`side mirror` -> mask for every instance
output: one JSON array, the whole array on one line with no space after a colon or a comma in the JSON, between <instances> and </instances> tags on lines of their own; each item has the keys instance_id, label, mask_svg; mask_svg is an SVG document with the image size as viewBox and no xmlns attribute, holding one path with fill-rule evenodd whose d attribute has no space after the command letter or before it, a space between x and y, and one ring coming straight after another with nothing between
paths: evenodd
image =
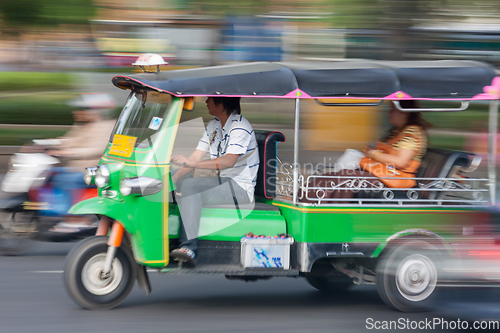
<instances>
[{"instance_id":1,"label":"side mirror","mask_svg":"<svg viewBox=\"0 0 500 333\"><path fill-rule=\"evenodd\" d=\"M183 110L186 111L192 111L194 108L194 97L186 97L185 99L184 97L184 101Z\"/></svg>"}]
</instances>

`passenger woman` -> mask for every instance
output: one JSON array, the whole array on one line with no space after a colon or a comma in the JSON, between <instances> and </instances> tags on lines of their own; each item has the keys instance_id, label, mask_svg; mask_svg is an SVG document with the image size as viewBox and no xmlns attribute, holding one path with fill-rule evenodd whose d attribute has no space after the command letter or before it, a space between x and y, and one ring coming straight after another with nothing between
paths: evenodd
<instances>
[{"instance_id":1,"label":"passenger woman","mask_svg":"<svg viewBox=\"0 0 500 333\"><path fill-rule=\"evenodd\" d=\"M432 126L422 116L420 112L401 111L392 103L388 115L388 122L392 127L382 140L377 142L376 146L367 148L364 152L365 157L360 160L358 169L352 170L343 169L339 171L323 174L327 176L338 176L339 178L333 180L333 185L331 178L318 178L309 186L329 189L324 192L310 189L308 196L313 199L320 198L350 198L354 197L354 192L344 189L351 187L359 187L363 181L363 177L379 177L379 180L365 179L364 186L371 188L383 187L398 188L410 188L416 186L416 180L406 178L414 178L421 161L426 152L428 144L426 129ZM406 110L419 108L415 100L402 100L399 105ZM335 187L341 187L345 190L339 190Z\"/></svg>"}]
</instances>

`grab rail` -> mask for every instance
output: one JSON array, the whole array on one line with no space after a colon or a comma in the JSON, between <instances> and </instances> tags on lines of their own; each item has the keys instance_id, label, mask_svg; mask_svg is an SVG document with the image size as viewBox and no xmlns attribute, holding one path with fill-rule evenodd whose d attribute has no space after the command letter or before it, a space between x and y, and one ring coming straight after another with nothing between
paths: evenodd
<instances>
[{"instance_id":1,"label":"grab rail","mask_svg":"<svg viewBox=\"0 0 500 333\"><path fill-rule=\"evenodd\" d=\"M338 107L361 106L379 106L385 101L381 100L379 102L375 102L371 103L370 102L356 103L326 103L322 102L317 99L314 100L319 104L323 106L332 107Z\"/></svg>"},{"instance_id":2,"label":"grab rail","mask_svg":"<svg viewBox=\"0 0 500 333\"><path fill-rule=\"evenodd\" d=\"M410 112L424 112L441 111L456 112L463 111L467 109L469 105L469 101L461 101L461 106L458 108L414 108L410 109L402 108L400 104L400 101L396 100L392 100L397 109L401 111Z\"/></svg>"}]
</instances>

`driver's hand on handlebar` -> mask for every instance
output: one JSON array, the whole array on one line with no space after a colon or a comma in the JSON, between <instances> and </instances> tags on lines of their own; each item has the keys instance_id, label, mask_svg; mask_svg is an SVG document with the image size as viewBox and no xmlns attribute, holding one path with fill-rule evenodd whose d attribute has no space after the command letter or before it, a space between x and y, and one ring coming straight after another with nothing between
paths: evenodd
<instances>
[{"instance_id":1,"label":"driver's hand on handlebar","mask_svg":"<svg viewBox=\"0 0 500 333\"><path fill-rule=\"evenodd\" d=\"M171 161L172 164L181 165L179 166L185 167L189 167L191 163L188 158L182 155L174 155L176 156L172 156Z\"/></svg>"}]
</instances>

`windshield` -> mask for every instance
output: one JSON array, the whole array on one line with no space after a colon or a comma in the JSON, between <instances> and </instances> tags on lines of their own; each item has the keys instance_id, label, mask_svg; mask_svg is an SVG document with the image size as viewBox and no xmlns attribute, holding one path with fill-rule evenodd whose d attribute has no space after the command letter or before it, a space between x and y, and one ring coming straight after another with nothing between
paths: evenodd
<instances>
[{"instance_id":1,"label":"windshield","mask_svg":"<svg viewBox=\"0 0 500 333\"><path fill-rule=\"evenodd\" d=\"M145 148L150 145L149 139L154 136L158 132L171 104L171 96L167 94L149 91L150 92L140 92L132 93L129 97L115 126L113 134L117 134L135 137L137 138L135 147Z\"/></svg>"}]
</instances>

